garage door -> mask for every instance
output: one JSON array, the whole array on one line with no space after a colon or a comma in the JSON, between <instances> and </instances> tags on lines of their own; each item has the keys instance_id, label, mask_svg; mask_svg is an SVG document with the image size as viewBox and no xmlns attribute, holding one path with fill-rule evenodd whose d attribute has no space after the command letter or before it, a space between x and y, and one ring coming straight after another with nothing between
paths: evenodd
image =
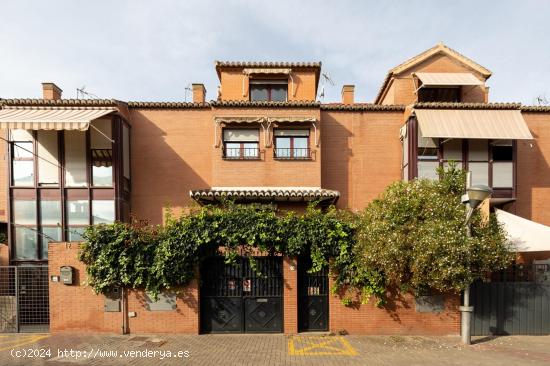
<instances>
[{"instance_id":1,"label":"garage door","mask_svg":"<svg viewBox=\"0 0 550 366\"><path fill-rule=\"evenodd\" d=\"M201 332L206 333L233 333L256 332L282 332L282 296L283 290L282 257L255 257L256 270L252 269L248 258L240 257L235 265L225 264L223 257L214 257L205 261L201 268L201 289L200 293L201 303L200 311L201 317Z\"/></svg>"},{"instance_id":2,"label":"garage door","mask_svg":"<svg viewBox=\"0 0 550 366\"><path fill-rule=\"evenodd\" d=\"M474 284L471 291L474 310L472 325L472 335L550 335L550 272L547 264L530 266L517 266L493 276L492 282L479 282Z\"/></svg>"}]
</instances>

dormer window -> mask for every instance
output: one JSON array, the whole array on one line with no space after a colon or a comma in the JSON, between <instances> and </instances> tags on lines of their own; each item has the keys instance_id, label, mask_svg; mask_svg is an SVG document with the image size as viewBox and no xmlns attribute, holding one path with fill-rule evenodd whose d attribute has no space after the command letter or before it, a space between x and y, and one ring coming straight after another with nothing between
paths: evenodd
<instances>
[{"instance_id":1,"label":"dormer window","mask_svg":"<svg viewBox=\"0 0 550 366\"><path fill-rule=\"evenodd\" d=\"M266 101L283 102L287 101L288 85L288 80L281 80L270 79L266 80L250 80L250 101Z\"/></svg>"}]
</instances>

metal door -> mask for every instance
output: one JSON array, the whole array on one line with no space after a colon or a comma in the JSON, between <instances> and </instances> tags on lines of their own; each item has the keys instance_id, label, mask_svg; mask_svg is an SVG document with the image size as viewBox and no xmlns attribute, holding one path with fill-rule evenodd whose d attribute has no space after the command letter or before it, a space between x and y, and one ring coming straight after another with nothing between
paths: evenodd
<instances>
[{"instance_id":1,"label":"metal door","mask_svg":"<svg viewBox=\"0 0 550 366\"><path fill-rule=\"evenodd\" d=\"M49 303L48 270L48 266L2 266L0 269L0 332L47 332L49 329Z\"/></svg>"},{"instance_id":2,"label":"metal door","mask_svg":"<svg viewBox=\"0 0 550 366\"><path fill-rule=\"evenodd\" d=\"M311 258L303 256L299 259L298 266L298 294L299 298L298 305L298 311L299 331L328 331L329 312L328 303L328 269L325 268L318 272L314 273L309 273L311 266Z\"/></svg>"},{"instance_id":3,"label":"metal door","mask_svg":"<svg viewBox=\"0 0 550 366\"><path fill-rule=\"evenodd\" d=\"M516 266L492 276L491 282L477 282L472 285L471 294L474 311L472 323L472 335L550 335L550 269L547 264L528 266Z\"/></svg>"},{"instance_id":4,"label":"metal door","mask_svg":"<svg viewBox=\"0 0 550 366\"><path fill-rule=\"evenodd\" d=\"M232 333L255 332L282 332L282 292L283 288L282 279L282 257L255 257L256 271L252 268L248 258L239 257L235 265L224 264L224 257L213 257L204 262L201 269L201 331L205 333Z\"/></svg>"}]
</instances>

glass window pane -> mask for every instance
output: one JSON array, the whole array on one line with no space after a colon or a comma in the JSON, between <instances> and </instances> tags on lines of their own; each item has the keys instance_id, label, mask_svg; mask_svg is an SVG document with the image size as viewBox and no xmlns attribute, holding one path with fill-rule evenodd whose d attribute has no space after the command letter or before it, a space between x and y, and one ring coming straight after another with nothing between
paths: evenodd
<instances>
[{"instance_id":1,"label":"glass window pane","mask_svg":"<svg viewBox=\"0 0 550 366\"><path fill-rule=\"evenodd\" d=\"M468 157L470 161L488 161L488 142L489 141L485 140L472 139L468 141L469 149L469 157Z\"/></svg>"},{"instance_id":2,"label":"glass window pane","mask_svg":"<svg viewBox=\"0 0 550 366\"><path fill-rule=\"evenodd\" d=\"M31 159L34 157L33 152L33 143L31 142L14 142L13 145L13 158L16 159L26 158L27 159Z\"/></svg>"},{"instance_id":3,"label":"glass window pane","mask_svg":"<svg viewBox=\"0 0 550 366\"><path fill-rule=\"evenodd\" d=\"M14 231L15 233L15 258L20 259L37 259L37 236L36 227L31 227L31 228L16 226Z\"/></svg>"},{"instance_id":4,"label":"glass window pane","mask_svg":"<svg viewBox=\"0 0 550 366\"><path fill-rule=\"evenodd\" d=\"M86 144L85 133L81 131L65 131L65 154L66 186L86 186Z\"/></svg>"},{"instance_id":5,"label":"glass window pane","mask_svg":"<svg viewBox=\"0 0 550 366\"><path fill-rule=\"evenodd\" d=\"M13 211L14 223L18 225L30 225L35 226L37 225L36 210L36 200L13 200Z\"/></svg>"},{"instance_id":6,"label":"glass window pane","mask_svg":"<svg viewBox=\"0 0 550 366\"><path fill-rule=\"evenodd\" d=\"M271 101L278 101L283 102L287 100L287 86L285 85L271 85Z\"/></svg>"},{"instance_id":7,"label":"glass window pane","mask_svg":"<svg viewBox=\"0 0 550 366\"><path fill-rule=\"evenodd\" d=\"M84 240L83 235L86 228L84 227L69 227L67 231L67 235L68 241L82 241Z\"/></svg>"},{"instance_id":8,"label":"glass window pane","mask_svg":"<svg viewBox=\"0 0 550 366\"><path fill-rule=\"evenodd\" d=\"M231 158L236 158L240 157L240 143L226 143L225 146L225 156Z\"/></svg>"},{"instance_id":9,"label":"glass window pane","mask_svg":"<svg viewBox=\"0 0 550 366\"><path fill-rule=\"evenodd\" d=\"M493 162L493 187L500 188L509 188L513 187L513 162Z\"/></svg>"},{"instance_id":10,"label":"glass window pane","mask_svg":"<svg viewBox=\"0 0 550 366\"><path fill-rule=\"evenodd\" d=\"M10 133L10 141L33 141L33 137L32 130L14 129L13 129L9 131Z\"/></svg>"},{"instance_id":11,"label":"glass window pane","mask_svg":"<svg viewBox=\"0 0 550 366\"><path fill-rule=\"evenodd\" d=\"M92 181L94 186L112 186L113 182L113 170L112 166L98 166L94 163L92 170Z\"/></svg>"},{"instance_id":12,"label":"glass window pane","mask_svg":"<svg viewBox=\"0 0 550 366\"><path fill-rule=\"evenodd\" d=\"M421 179L423 178L428 179L439 179L439 177L436 170L439 166L439 163L435 161L419 161L418 164L418 178Z\"/></svg>"},{"instance_id":13,"label":"glass window pane","mask_svg":"<svg viewBox=\"0 0 550 366\"><path fill-rule=\"evenodd\" d=\"M267 101L268 99L268 89L266 85L251 85L250 88L250 95L251 101Z\"/></svg>"},{"instance_id":14,"label":"glass window pane","mask_svg":"<svg viewBox=\"0 0 550 366\"><path fill-rule=\"evenodd\" d=\"M443 156L444 160L462 161L462 140L458 139L453 139L451 140L446 142L443 146Z\"/></svg>"},{"instance_id":15,"label":"glass window pane","mask_svg":"<svg viewBox=\"0 0 550 366\"><path fill-rule=\"evenodd\" d=\"M73 200L71 201L67 201L67 225L89 225L89 200Z\"/></svg>"},{"instance_id":16,"label":"glass window pane","mask_svg":"<svg viewBox=\"0 0 550 366\"><path fill-rule=\"evenodd\" d=\"M90 128L90 144L92 149L112 149L112 142L108 139L112 139L112 124L110 119L99 119L92 122L93 127Z\"/></svg>"},{"instance_id":17,"label":"glass window pane","mask_svg":"<svg viewBox=\"0 0 550 366\"><path fill-rule=\"evenodd\" d=\"M471 173L472 185L480 184L487 185L489 184L489 166L488 162L469 162L469 170Z\"/></svg>"},{"instance_id":18,"label":"glass window pane","mask_svg":"<svg viewBox=\"0 0 550 366\"><path fill-rule=\"evenodd\" d=\"M58 138L57 131L38 131L37 135L38 173L39 183L57 185L59 182L59 171L58 148Z\"/></svg>"},{"instance_id":19,"label":"glass window pane","mask_svg":"<svg viewBox=\"0 0 550 366\"><path fill-rule=\"evenodd\" d=\"M258 144L256 143L243 143L243 153L244 157L253 158L258 157Z\"/></svg>"},{"instance_id":20,"label":"glass window pane","mask_svg":"<svg viewBox=\"0 0 550 366\"><path fill-rule=\"evenodd\" d=\"M287 137L277 137L276 140L276 156L280 158L288 158L291 156L290 151L290 141L291 139Z\"/></svg>"},{"instance_id":21,"label":"glass window pane","mask_svg":"<svg viewBox=\"0 0 550 366\"><path fill-rule=\"evenodd\" d=\"M34 163L32 160L28 161L27 159L22 161L13 161L12 168L13 182L11 183L15 186L34 186Z\"/></svg>"},{"instance_id":22,"label":"glass window pane","mask_svg":"<svg viewBox=\"0 0 550 366\"><path fill-rule=\"evenodd\" d=\"M293 154L294 152L294 157L299 158L307 158L308 156L308 138L299 137L295 137L294 140L294 149Z\"/></svg>"},{"instance_id":23,"label":"glass window pane","mask_svg":"<svg viewBox=\"0 0 550 366\"><path fill-rule=\"evenodd\" d=\"M42 259L48 259L48 246L49 242L61 242L61 227L43 227L41 231L42 231L42 244L41 253Z\"/></svg>"},{"instance_id":24,"label":"glass window pane","mask_svg":"<svg viewBox=\"0 0 550 366\"><path fill-rule=\"evenodd\" d=\"M512 146L492 146L493 161L512 161L513 159L513 150Z\"/></svg>"},{"instance_id":25,"label":"glass window pane","mask_svg":"<svg viewBox=\"0 0 550 366\"><path fill-rule=\"evenodd\" d=\"M113 223L115 220L115 206L113 200L93 200L92 203L92 224L107 223Z\"/></svg>"},{"instance_id":26,"label":"glass window pane","mask_svg":"<svg viewBox=\"0 0 550 366\"><path fill-rule=\"evenodd\" d=\"M61 225L61 201L41 201L40 203L41 225Z\"/></svg>"},{"instance_id":27,"label":"glass window pane","mask_svg":"<svg viewBox=\"0 0 550 366\"><path fill-rule=\"evenodd\" d=\"M460 162L455 162L456 166L456 169L462 169L462 163ZM444 162L443 165L444 168L447 169L449 168L449 164L448 162Z\"/></svg>"},{"instance_id":28,"label":"glass window pane","mask_svg":"<svg viewBox=\"0 0 550 366\"><path fill-rule=\"evenodd\" d=\"M254 130L250 129L225 129L223 134L225 142L259 142L259 130L255 129Z\"/></svg>"}]
</instances>

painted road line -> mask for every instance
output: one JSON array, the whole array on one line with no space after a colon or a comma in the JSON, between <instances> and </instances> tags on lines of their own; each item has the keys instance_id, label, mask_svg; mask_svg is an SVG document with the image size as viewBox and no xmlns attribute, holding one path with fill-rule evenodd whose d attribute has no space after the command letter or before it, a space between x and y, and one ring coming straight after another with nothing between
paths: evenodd
<instances>
[{"instance_id":1,"label":"painted road line","mask_svg":"<svg viewBox=\"0 0 550 366\"><path fill-rule=\"evenodd\" d=\"M314 356L327 355L356 356L357 352L345 338L340 336L324 336L320 337L307 336L303 337L290 337L288 344L289 355Z\"/></svg>"},{"instance_id":2,"label":"painted road line","mask_svg":"<svg viewBox=\"0 0 550 366\"><path fill-rule=\"evenodd\" d=\"M34 335L30 336L26 336L18 337L15 339L7 341L4 340L0 341L0 351L4 351L12 348L26 345L34 343L39 340L42 339L47 338L50 336L48 335Z\"/></svg>"}]
</instances>

